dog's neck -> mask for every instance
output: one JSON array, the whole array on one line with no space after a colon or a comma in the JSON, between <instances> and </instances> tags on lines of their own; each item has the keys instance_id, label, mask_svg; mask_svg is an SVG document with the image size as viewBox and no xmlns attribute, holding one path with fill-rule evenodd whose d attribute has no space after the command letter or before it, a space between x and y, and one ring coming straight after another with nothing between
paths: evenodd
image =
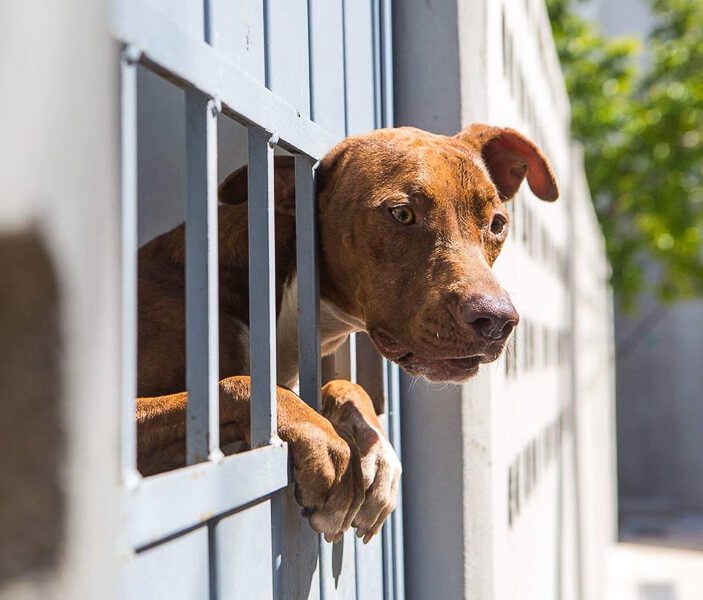
<instances>
[{"instance_id":1,"label":"dog's neck","mask_svg":"<svg viewBox=\"0 0 703 600\"><path fill-rule=\"evenodd\" d=\"M277 321L277 383L293 388L297 382L299 364L298 359L298 300L297 277L293 277L283 290L281 306ZM321 298L320 303L320 343L322 356L329 355L342 345L351 333L364 330L364 323L342 311L331 301Z\"/></svg>"},{"instance_id":2,"label":"dog's neck","mask_svg":"<svg viewBox=\"0 0 703 600\"><path fill-rule=\"evenodd\" d=\"M276 252L277 308L277 383L294 388L298 375L298 293L295 254L295 219L287 215L277 214L275 222L276 232ZM246 203L232 206L221 204L219 213L220 237L220 266L233 269L247 277L246 268L248 259L246 229L241 226L247 222ZM331 354L346 340L350 333L364 330L364 323L343 311L331 300L325 296L325 277L321 277L320 322L320 334L321 352L323 356ZM248 348L248 340L244 340L241 347ZM179 247L183 246L182 240Z\"/></svg>"}]
</instances>

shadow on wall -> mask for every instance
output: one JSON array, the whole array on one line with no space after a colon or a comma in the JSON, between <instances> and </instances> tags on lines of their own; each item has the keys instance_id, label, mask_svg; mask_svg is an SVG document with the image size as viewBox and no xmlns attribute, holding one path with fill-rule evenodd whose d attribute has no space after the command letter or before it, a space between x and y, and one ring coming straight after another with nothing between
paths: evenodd
<instances>
[{"instance_id":1,"label":"shadow on wall","mask_svg":"<svg viewBox=\"0 0 703 600\"><path fill-rule=\"evenodd\" d=\"M655 584L649 583L639 585L639 594L642 600L677 600L677 596L675 588L672 584L666 583L657 583Z\"/></svg>"},{"instance_id":2,"label":"shadow on wall","mask_svg":"<svg viewBox=\"0 0 703 600\"><path fill-rule=\"evenodd\" d=\"M0 447L0 535L0 587L18 578L55 569L60 561L65 529L65 499L60 480L65 448L62 418L62 395L60 355L59 301L55 271L39 233L34 227L17 232L0 234L0 332L0 422L3 426Z\"/></svg>"}]
</instances>

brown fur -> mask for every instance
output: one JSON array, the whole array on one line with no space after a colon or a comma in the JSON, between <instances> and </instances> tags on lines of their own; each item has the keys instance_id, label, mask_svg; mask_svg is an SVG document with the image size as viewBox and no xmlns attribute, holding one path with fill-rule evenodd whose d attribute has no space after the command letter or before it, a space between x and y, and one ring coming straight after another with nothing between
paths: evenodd
<instances>
[{"instance_id":1,"label":"brown fur","mask_svg":"<svg viewBox=\"0 0 703 600\"><path fill-rule=\"evenodd\" d=\"M479 363L496 359L518 315L491 270L507 234L507 227L494 231L494 220L508 222L505 206L525 177L536 196L552 202L559 194L549 163L536 146L513 130L473 124L451 138L408 128L380 130L341 141L323 160L318 171L318 215L320 235L320 294L324 304L342 324L333 334L341 339L357 326L366 329L381 352L411 373L442 381L460 381L476 373ZM295 465L296 497L308 510L312 526L334 540L353 522L366 542L377 531L394 505L400 466L386 440L367 394L349 382L333 382L324 389L324 418L310 409L290 391L278 388L278 432L290 445ZM138 386L140 395L173 395L138 399L140 469L148 474L184 464L185 359L184 234L183 225L147 244L139 253L139 355ZM249 390L246 365L248 349L242 338L248 327L247 176L244 168L227 177L220 190L220 372L222 443L247 439ZM279 313L284 286L295 277L294 185L292 159L284 157L276 162L276 290ZM414 223L401 224L391 214L400 205L414 212ZM509 328L477 326L494 317ZM323 332L322 347L331 347Z\"/></svg>"}]
</instances>

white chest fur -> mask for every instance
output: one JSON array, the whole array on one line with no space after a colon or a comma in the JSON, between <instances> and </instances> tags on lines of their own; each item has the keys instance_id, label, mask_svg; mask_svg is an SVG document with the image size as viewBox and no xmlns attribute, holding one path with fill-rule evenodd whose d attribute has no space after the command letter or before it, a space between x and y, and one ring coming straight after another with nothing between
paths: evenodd
<instances>
[{"instance_id":1,"label":"white chest fur","mask_svg":"<svg viewBox=\"0 0 703 600\"><path fill-rule=\"evenodd\" d=\"M277 383L293 388L297 382L298 372L298 293L297 278L293 278L283 291L281 307L276 326L277 352ZM320 301L320 328L321 350L323 356L330 354L336 350L346 339L351 332L364 330L364 323L339 310L336 306L325 300Z\"/></svg>"}]
</instances>

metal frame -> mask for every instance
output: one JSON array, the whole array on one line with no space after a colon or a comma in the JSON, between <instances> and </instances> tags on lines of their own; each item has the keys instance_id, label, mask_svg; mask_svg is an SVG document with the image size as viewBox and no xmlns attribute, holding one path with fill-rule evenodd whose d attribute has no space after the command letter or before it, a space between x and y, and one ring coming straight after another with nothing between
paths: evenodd
<instances>
[{"instance_id":1,"label":"metal frame","mask_svg":"<svg viewBox=\"0 0 703 600\"><path fill-rule=\"evenodd\" d=\"M295 154L297 259L298 264L300 396L311 406L319 408L321 381L314 165L335 140L333 136L225 58L208 43L210 26L207 10L203 40L187 34L142 0L121 0L113 4L111 20L116 37L125 44L121 59L122 293L122 359L121 456L127 543L137 551L153 546L283 489L290 482L287 449L276 436L276 329L273 150L275 144ZM186 209L186 335L188 403L186 437L187 468L143 479L136 470L136 431L133 400L136 396L137 104L136 70L141 64L186 89L187 194ZM249 235L250 277L250 345L252 388L251 415L252 450L226 457L219 448L218 327L217 118L219 111L249 127L249 227L260 235ZM392 91L390 43L390 0L375 0L374 7L375 84L377 92L376 126L392 125ZM403 598L402 543L402 514L399 507L383 530L385 598ZM398 367L387 365L382 369L388 409L385 418L391 441L399 448ZM332 547L319 538L320 598L330 597ZM350 340L351 377L355 379L355 339Z\"/></svg>"}]
</instances>

